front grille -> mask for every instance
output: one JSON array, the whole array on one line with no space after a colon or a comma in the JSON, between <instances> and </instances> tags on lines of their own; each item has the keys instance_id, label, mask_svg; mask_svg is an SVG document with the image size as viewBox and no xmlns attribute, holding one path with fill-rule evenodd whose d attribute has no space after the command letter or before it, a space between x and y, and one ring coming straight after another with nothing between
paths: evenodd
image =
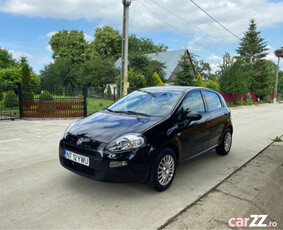
<instances>
[{"instance_id":1,"label":"front grille","mask_svg":"<svg viewBox=\"0 0 283 230\"><path fill-rule=\"evenodd\" d=\"M103 178L104 176L104 170L100 169L96 169L92 168L82 165L79 164L75 162L73 162L67 159L63 158L63 163L64 161L65 166L76 172L85 174L90 176L98 180Z\"/></svg>"},{"instance_id":2,"label":"front grille","mask_svg":"<svg viewBox=\"0 0 283 230\"><path fill-rule=\"evenodd\" d=\"M74 152L79 154L82 153L83 155L87 155L96 160L101 160L102 158L102 157L99 152L86 148L84 148L76 146L66 143L64 143L64 149L71 150L69 151L74 151Z\"/></svg>"}]
</instances>

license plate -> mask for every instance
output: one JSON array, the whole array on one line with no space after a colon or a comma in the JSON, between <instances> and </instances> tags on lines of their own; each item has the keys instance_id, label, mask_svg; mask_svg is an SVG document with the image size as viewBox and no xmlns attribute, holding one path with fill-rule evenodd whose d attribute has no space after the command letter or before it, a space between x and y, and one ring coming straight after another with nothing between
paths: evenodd
<instances>
[{"instance_id":1,"label":"license plate","mask_svg":"<svg viewBox=\"0 0 283 230\"><path fill-rule=\"evenodd\" d=\"M89 166L89 157L86 157L75 153L67 150L64 150L64 158L68 159L77 163L84 165Z\"/></svg>"}]
</instances>

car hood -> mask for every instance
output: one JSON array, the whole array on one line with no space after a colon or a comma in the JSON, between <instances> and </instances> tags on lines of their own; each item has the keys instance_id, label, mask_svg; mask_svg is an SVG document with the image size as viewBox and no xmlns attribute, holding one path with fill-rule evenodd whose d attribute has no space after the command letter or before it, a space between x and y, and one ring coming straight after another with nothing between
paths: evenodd
<instances>
[{"instance_id":1,"label":"car hood","mask_svg":"<svg viewBox=\"0 0 283 230\"><path fill-rule=\"evenodd\" d=\"M84 137L101 142L109 143L117 138L122 135L128 133L141 133L148 128L152 126L163 118L157 117L147 117L141 116L116 113L101 111L82 119L78 121L68 130L68 134Z\"/></svg>"}]
</instances>

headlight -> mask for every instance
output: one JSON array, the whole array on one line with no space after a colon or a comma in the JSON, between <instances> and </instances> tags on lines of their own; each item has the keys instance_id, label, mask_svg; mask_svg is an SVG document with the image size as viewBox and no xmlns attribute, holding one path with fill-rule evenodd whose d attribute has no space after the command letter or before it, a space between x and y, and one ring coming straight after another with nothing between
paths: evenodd
<instances>
[{"instance_id":1,"label":"headlight","mask_svg":"<svg viewBox=\"0 0 283 230\"><path fill-rule=\"evenodd\" d=\"M67 134L70 129L76 122L74 122L70 125L69 126L66 130L64 134L63 138L66 138Z\"/></svg>"},{"instance_id":2,"label":"headlight","mask_svg":"<svg viewBox=\"0 0 283 230\"><path fill-rule=\"evenodd\" d=\"M107 145L106 149L110 151L117 151L128 150L140 147L141 146L145 143L145 139L141 134L137 133L129 133L118 138L109 144Z\"/></svg>"}]
</instances>

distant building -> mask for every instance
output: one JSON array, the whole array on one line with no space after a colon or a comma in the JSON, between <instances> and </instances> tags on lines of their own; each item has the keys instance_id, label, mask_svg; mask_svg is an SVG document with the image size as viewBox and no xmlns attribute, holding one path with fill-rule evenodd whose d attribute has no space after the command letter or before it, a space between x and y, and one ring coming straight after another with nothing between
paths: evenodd
<instances>
[{"instance_id":1,"label":"distant building","mask_svg":"<svg viewBox=\"0 0 283 230\"><path fill-rule=\"evenodd\" d=\"M145 54L148 58L164 63L166 68L164 69L165 73L164 79L169 82L171 82L175 81L176 77L176 73L181 71L181 67L179 65L179 61L181 60L182 56L189 56L188 63L192 65L192 74L196 75L194 67L192 63L191 57L188 50L186 49L183 49L179 50L173 50L169 51L161 52L156 51L155 53ZM120 66L121 68L121 58L120 58L115 62L115 66L119 68Z\"/></svg>"}]
</instances>

